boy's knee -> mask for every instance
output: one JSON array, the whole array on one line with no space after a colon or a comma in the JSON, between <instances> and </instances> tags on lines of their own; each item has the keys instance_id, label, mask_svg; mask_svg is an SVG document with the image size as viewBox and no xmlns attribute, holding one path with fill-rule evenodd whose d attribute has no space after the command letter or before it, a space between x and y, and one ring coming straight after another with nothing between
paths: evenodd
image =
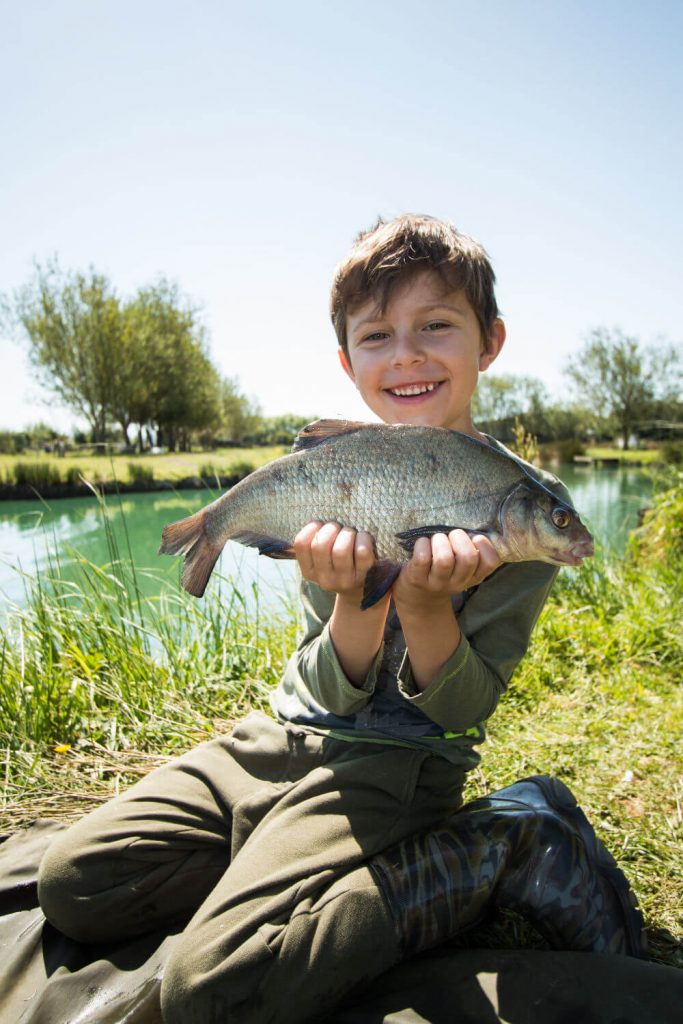
<instances>
[{"instance_id":1,"label":"boy's knee","mask_svg":"<svg viewBox=\"0 0 683 1024\"><path fill-rule=\"evenodd\" d=\"M38 873L38 900L47 921L69 938L88 944L116 941L150 930L144 922L131 925L131 910L138 901L132 889L114 883L116 861L105 846L96 854L80 845L78 829L70 829L55 839L42 858Z\"/></svg>"},{"instance_id":2,"label":"boy's knee","mask_svg":"<svg viewBox=\"0 0 683 1024\"><path fill-rule=\"evenodd\" d=\"M68 831L56 838L48 848L41 861L38 874L38 899L46 919L61 932L71 938L81 942L99 941L98 915L91 915L87 895L83 891L83 880L77 866L77 859Z\"/></svg>"}]
</instances>

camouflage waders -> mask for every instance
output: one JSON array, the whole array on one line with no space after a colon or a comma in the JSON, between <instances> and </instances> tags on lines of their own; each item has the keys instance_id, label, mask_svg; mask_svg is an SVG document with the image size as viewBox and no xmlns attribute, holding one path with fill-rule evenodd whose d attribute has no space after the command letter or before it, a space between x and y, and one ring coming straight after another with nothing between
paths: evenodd
<instances>
[{"instance_id":1,"label":"camouflage waders","mask_svg":"<svg viewBox=\"0 0 683 1024\"><path fill-rule=\"evenodd\" d=\"M435 946L481 921L496 905L523 913L554 949L647 956L643 920L627 880L593 830L569 789L556 779L537 775L468 804L435 829L407 838L371 860L369 866L391 910L403 958Z\"/></svg>"}]
</instances>

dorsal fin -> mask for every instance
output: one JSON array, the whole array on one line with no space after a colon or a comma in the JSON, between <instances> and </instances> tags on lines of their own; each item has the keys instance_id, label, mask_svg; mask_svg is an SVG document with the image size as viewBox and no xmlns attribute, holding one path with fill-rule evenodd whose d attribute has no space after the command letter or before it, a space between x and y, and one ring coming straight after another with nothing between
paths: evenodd
<instances>
[{"instance_id":1,"label":"dorsal fin","mask_svg":"<svg viewBox=\"0 0 683 1024\"><path fill-rule=\"evenodd\" d=\"M337 437L366 428L370 424L354 421L330 419L319 419L305 426L297 435L293 443L292 452L296 452L316 447Z\"/></svg>"}]
</instances>

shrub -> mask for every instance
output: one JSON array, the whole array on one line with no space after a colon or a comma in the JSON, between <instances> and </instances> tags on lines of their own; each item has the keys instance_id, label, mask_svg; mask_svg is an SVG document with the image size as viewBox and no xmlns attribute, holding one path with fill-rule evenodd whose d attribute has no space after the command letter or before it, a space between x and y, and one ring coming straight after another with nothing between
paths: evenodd
<instances>
[{"instance_id":1,"label":"shrub","mask_svg":"<svg viewBox=\"0 0 683 1024\"><path fill-rule=\"evenodd\" d=\"M199 475L202 480L209 484L213 484L219 481L220 472L212 463L206 463L199 466Z\"/></svg>"},{"instance_id":2,"label":"shrub","mask_svg":"<svg viewBox=\"0 0 683 1024\"><path fill-rule=\"evenodd\" d=\"M677 570L678 566L675 560L683 557L683 472L672 471L672 476L664 475L661 483L662 489L655 496L654 506L643 513L642 523L632 536L632 549L637 565L649 560L668 564L673 570Z\"/></svg>"},{"instance_id":3,"label":"shrub","mask_svg":"<svg viewBox=\"0 0 683 1024\"><path fill-rule=\"evenodd\" d=\"M8 431L0 431L0 453L7 454L17 454L23 452L27 446L28 440L25 433Z\"/></svg>"},{"instance_id":4,"label":"shrub","mask_svg":"<svg viewBox=\"0 0 683 1024\"><path fill-rule=\"evenodd\" d=\"M575 439L568 439L570 440L559 441L556 446L560 462L567 463L571 463L575 457L585 454L585 446L579 441Z\"/></svg>"},{"instance_id":5,"label":"shrub","mask_svg":"<svg viewBox=\"0 0 683 1024\"><path fill-rule=\"evenodd\" d=\"M61 484L62 480L59 469L51 463L40 461L36 462L18 462L13 466L14 483L19 486L29 486L39 491L43 488Z\"/></svg>"},{"instance_id":6,"label":"shrub","mask_svg":"<svg viewBox=\"0 0 683 1024\"><path fill-rule=\"evenodd\" d=\"M256 467L251 462L243 460L231 464L227 469L227 473L232 476L236 476L240 479L247 476L254 471Z\"/></svg>"},{"instance_id":7,"label":"shrub","mask_svg":"<svg viewBox=\"0 0 683 1024\"><path fill-rule=\"evenodd\" d=\"M132 483L138 484L151 483L154 479L154 472L150 467L144 464L133 462L128 462L128 470L129 478Z\"/></svg>"},{"instance_id":8,"label":"shrub","mask_svg":"<svg viewBox=\"0 0 683 1024\"><path fill-rule=\"evenodd\" d=\"M661 447L661 453L663 461L668 464L678 466L683 465L683 441L666 441Z\"/></svg>"},{"instance_id":9,"label":"shrub","mask_svg":"<svg viewBox=\"0 0 683 1024\"><path fill-rule=\"evenodd\" d=\"M525 428L519 417L515 417L515 423L512 430L513 438L510 444L511 450L523 459L533 464L537 460L539 453L537 438Z\"/></svg>"}]
</instances>

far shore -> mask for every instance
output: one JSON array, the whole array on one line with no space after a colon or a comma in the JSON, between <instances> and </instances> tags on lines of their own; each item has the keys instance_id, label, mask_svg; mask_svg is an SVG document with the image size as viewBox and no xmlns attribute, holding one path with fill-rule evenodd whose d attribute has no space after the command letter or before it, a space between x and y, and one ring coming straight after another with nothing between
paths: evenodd
<instances>
[{"instance_id":1,"label":"far shore","mask_svg":"<svg viewBox=\"0 0 683 1024\"><path fill-rule=\"evenodd\" d=\"M125 482L115 480L98 482L91 485L85 483L67 484L48 484L38 487L28 484L0 484L0 501L73 498L93 496L93 489L99 493L107 495L120 493L124 494L169 491L227 488L232 486L245 476L246 472L240 475L219 476L212 479L205 479L195 476L171 480L159 479Z\"/></svg>"},{"instance_id":2,"label":"far shore","mask_svg":"<svg viewBox=\"0 0 683 1024\"><path fill-rule=\"evenodd\" d=\"M0 455L0 501L72 498L91 496L94 490L105 495L176 490L223 490L232 486L251 472L288 452L284 445L246 448L227 448L210 451L179 452L159 454L94 454L82 451L64 453L29 452L18 455ZM648 466L661 461L661 452L655 448L626 450L604 446L586 448L584 453L572 458L577 465L600 468L639 467ZM541 449L541 464L555 468L561 461L551 445Z\"/></svg>"}]
</instances>

